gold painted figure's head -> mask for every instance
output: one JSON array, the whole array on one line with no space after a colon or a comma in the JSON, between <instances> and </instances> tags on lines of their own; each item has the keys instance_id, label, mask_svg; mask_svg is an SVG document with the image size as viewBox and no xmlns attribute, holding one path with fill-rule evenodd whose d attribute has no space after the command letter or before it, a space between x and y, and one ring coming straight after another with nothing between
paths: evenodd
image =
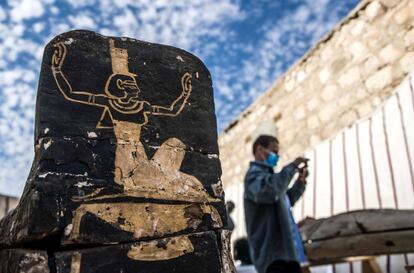
<instances>
[{"instance_id":1,"label":"gold painted figure's head","mask_svg":"<svg viewBox=\"0 0 414 273\"><path fill-rule=\"evenodd\" d=\"M112 70L113 74L108 78L105 88L105 92L110 98L119 100L125 102L129 102L132 100L137 99L140 92L137 82L136 78L136 74L130 72L128 66L128 53L126 49L116 48L113 39L109 40L111 60L112 62Z\"/></svg>"},{"instance_id":2,"label":"gold painted figure's head","mask_svg":"<svg viewBox=\"0 0 414 273\"><path fill-rule=\"evenodd\" d=\"M140 90L137 84L135 76L126 75L122 74L112 74L107 81L105 89L105 92L109 98L120 100L125 101L123 102L128 102L132 99L137 99L140 92Z\"/></svg>"}]
</instances>

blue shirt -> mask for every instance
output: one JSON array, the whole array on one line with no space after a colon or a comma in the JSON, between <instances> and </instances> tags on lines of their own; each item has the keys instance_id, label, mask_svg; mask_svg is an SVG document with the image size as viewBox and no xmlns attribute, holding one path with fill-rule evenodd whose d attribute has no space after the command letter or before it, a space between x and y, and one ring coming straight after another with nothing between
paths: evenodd
<instances>
[{"instance_id":1,"label":"blue shirt","mask_svg":"<svg viewBox=\"0 0 414 273\"><path fill-rule=\"evenodd\" d=\"M293 237L296 251L296 256L299 262L302 263L307 261L307 259L304 250L302 241L298 227L294 219L293 215L291 211L291 206L292 208L288 195L285 195L285 200L288 211L290 223L292 230Z\"/></svg>"},{"instance_id":2,"label":"blue shirt","mask_svg":"<svg viewBox=\"0 0 414 273\"><path fill-rule=\"evenodd\" d=\"M274 173L273 168L261 161L252 161L246 174L244 184L245 188L244 197L244 201L246 225L251 256L254 263L259 273L265 273L269 265L273 262L279 260L301 262L299 252L296 246L294 229L296 225L292 225L293 220L290 209L301 196L305 189L305 185L302 181L297 181L289 189L289 185L294 175L297 171L297 167L293 164L286 165L280 173ZM290 205L285 201L288 197Z\"/></svg>"}]
</instances>

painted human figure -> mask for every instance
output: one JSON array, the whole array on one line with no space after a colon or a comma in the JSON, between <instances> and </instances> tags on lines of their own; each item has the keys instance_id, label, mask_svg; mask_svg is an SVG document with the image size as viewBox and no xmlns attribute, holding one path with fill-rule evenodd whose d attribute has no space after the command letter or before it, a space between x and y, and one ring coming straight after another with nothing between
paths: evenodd
<instances>
[{"instance_id":1,"label":"painted human figure","mask_svg":"<svg viewBox=\"0 0 414 273\"><path fill-rule=\"evenodd\" d=\"M149 102L139 99L140 90L136 79L137 75L130 72L128 68L128 54L125 49L115 48L113 40L110 40L110 49L113 73L108 77L105 87L104 94L97 94L81 91L74 91L71 86L68 80L62 71L62 66L65 60L67 52L66 45L62 42L55 45L56 49L52 58L52 71L59 89L67 100L103 108L103 113L99 122L96 128L110 128L114 126L118 123L131 119L126 116L134 115L134 124L142 126L148 122L148 115L157 115L176 116L182 111L191 93L192 88L191 83L191 76L188 72L181 77L182 88L182 92L179 96L169 107L152 105ZM113 124L110 124L111 120Z\"/></svg>"},{"instance_id":2,"label":"painted human figure","mask_svg":"<svg viewBox=\"0 0 414 273\"><path fill-rule=\"evenodd\" d=\"M117 141L115 160L115 182L124 186L124 195L141 197L158 198L173 200L200 201L207 201L212 199L198 179L193 176L178 171L185 156L185 146L178 138L170 138L160 146L154 156L149 160L140 139L141 127L147 123L149 115L177 116L184 108L192 90L191 75L186 72L181 78L182 92L175 101L167 107L163 106L153 105L139 98L140 89L137 83L136 75L130 72L128 68L128 52L124 49L116 48L113 40L109 41L113 72L107 79L104 92L100 95L89 92L73 90L69 81L61 69L67 54L66 44L62 42L56 44L51 67L56 83L63 96L70 101L99 107L104 110L96 128L113 128Z\"/></svg>"}]
</instances>

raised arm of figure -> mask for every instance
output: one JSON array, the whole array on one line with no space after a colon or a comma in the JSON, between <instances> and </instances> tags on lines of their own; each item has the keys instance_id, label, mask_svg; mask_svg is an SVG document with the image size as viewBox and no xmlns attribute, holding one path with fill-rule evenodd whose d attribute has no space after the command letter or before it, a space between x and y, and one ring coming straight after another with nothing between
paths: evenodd
<instances>
[{"instance_id":1,"label":"raised arm of figure","mask_svg":"<svg viewBox=\"0 0 414 273\"><path fill-rule=\"evenodd\" d=\"M192 89L191 80L192 76L188 73L186 73L182 76L181 81L182 87L182 91L180 95L169 107L161 106L156 106L152 105L151 107L150 114L157 115L177 116L183 109L191 93Z\"/></svg>"},{"instance_id":2,"label":"raised arm of figure","mask_svg":"<svg viewBox=\"0 0 414 273\"><path fill-rule=\"evenodd\" d=\"M99 95L87 92L81 91L73 91L71 86L68 80L62 71L62 66L65 60L67 52L66 45L62 42L58 42L60 43L55 44L55 49L54 53L52 57L52 63L51 67L54 78L59 89L63 95L67 100L90 105L105 106L107 105L108 100L107 96L103 95Z\"/></svg>"}]
</instances>

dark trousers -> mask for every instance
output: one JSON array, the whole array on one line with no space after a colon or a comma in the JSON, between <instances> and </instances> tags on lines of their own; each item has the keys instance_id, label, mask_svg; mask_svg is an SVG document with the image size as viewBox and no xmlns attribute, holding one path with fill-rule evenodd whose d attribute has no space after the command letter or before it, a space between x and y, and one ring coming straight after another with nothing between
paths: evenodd
<instances>
[{"instance_id":1,"label":"dark trousers","mask_svg":"<svg viewBox=\"0 0 414 273\"><path fill-rule=\"evenodd\" d=\"M277 261L275 261L267 268L266 273L302 273L299 263L295 262Z\"/></svg>"}]
</instances>

